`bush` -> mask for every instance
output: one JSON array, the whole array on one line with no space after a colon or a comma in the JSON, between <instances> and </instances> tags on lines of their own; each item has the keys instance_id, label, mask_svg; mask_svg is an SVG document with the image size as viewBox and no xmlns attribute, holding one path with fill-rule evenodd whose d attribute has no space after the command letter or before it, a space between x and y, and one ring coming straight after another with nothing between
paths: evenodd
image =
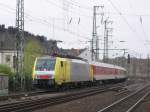
<instances>
[{"instance_id":1,"label":"bush","mask_svg":"<svg viewBox=\"0 0 150 112\"><path fill-rule=\"evenodd\" d=\"M11 74L12 76L12 73L11 68L6 65L4 65L0 64L0 73L3 73L10 76Z\"/></svg>"},{"instance_id":2,"label":"bush","mask_svg":"<svg viewBox=\"0 0 150 112\"><path fill-rule=\"evenodd\" d=\"M20 77L17 73L13 73L11 70L11 68L6 65L4 65L0 64L0 73L8 75L9 80L8 84L9 82L9 91L20 91L21 89L21 84L20 86L21 81L20 83ZM25 90L31 90L32 88L32 79L30 75L25 75L24 73L25 79L25 83L24 87L25 85Z\"/></svg>"},{"instance_id":3,"label":"bush","mask_svg":"<svg viewBox=\"0 0 150 112\"><path fill-rule=\"evenodd\" d=\"M8 84L9 82L9 90L12 90L13 88L13 74L10 67L9 66L0 64L0 73L8 75L9 80Z\"/></svg>"}]
</instances>

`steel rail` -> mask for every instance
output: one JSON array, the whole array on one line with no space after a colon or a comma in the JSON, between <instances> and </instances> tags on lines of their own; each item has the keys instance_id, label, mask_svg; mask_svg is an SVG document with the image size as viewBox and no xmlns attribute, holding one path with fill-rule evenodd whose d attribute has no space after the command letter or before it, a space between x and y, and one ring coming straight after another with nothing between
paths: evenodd
<instances>
[{"instance_id":1,"label":"steel rail","mask_svg":"<svg viewBox=\"0 0 150 112\"><path fill-rule=\"evenodd\" d=\"M105 87L105 89L103 88L104 89L100 88L98 90L98 88L94 90L92 89L93 90L88 90L83 92L75 93L67 95L50 98L48 97L49 98L44 98L33 100L26 101L22 102L13 103L6 105L8 104L4 105L0 105L0 111L3 111L1 112L5 111L9 112L12 111L17 112L28 111L38 109L39 107L41 108L52 105L61 103L70 101L81 98L89 96L103 92L108 91L115 89L118 89L116 88L120 89L122 86L120 85L118 86L112 87L112 86L106 89Z\"/></svg>"},{"instance_id":2,"label":"steel rail","mask_svg":"<svg viewBox=\"0 0 150 112\"><path fill-rule=\"evenodd\" d=\"M117 105L118 104L119 104L124 101L125 101L129 98L137 94L143 90L150 85L150 84L148 84L146 85L140 89L136 91L135 92L128 95L118 100L113 103L98 111L96 112L106 112L110 109Z\"/></svg>"},{"instance_id":3,"label":"steel rail","mask_svg":"<svg viewBox=\"0 0 150 112\"><path fill-rule=\"evenodd\" d=\"M150 91L147 93L140 99L131 107L125 112L131 112L144 100L150 93Z\"/></svg>"},{"instance_id":4,"label":"steel rail","mask_svg":"<svg viewBox=\"0 0 150 112\"><path fill-rule=\"evenodd\" d=\"M38 95L41 94L39 95L45 94L49 92L54 92L56 91L43 90L44 91L40 90L42 91L36 91L24 93L12 94L8 95L0 96L0 101L2 101L10 99L15 99L23 97L34 96Z\"/></svg>"}]
</instances>

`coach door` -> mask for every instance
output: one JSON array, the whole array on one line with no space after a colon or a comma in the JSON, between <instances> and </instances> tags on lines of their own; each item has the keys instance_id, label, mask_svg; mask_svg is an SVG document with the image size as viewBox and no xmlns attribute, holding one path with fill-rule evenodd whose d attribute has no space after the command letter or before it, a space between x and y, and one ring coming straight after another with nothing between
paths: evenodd
<instances>
[{"instance_id":1,"label":"coach door","mask_svg":"<svg viewBox=\"0 0 150 112\"><path fill-rule=\"evenodd\" d=\"M67 62L65 61L61 61L61 65L62 75L62 82L65 82L66 80L66 73L67 69L66 71L67 67Z\"/></svg>"}]
</instances>

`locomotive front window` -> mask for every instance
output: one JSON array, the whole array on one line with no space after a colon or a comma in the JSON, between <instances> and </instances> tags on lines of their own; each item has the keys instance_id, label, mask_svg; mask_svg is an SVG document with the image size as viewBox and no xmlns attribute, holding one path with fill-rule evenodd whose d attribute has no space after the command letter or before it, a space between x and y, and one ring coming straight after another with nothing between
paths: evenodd
<instances>
[{"instance_id":1,"label":"locomotive front window","mask_svg":"<svg viewBox=\"0 0 150 112\"><path fill-rule=\"evenodd\" d=\"M39 71L53 71L55 66L56 59L38 59L36 65L36 70Z\"/></svg>"}]
</instances>

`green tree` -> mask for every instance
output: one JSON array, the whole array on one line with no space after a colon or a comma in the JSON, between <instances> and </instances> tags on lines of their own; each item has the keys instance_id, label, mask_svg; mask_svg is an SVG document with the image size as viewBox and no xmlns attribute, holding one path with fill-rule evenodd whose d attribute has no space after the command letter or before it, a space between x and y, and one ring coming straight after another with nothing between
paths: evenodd
<instances>
[{"instance_id":1,"label":"green tree","mask_svg":"<svg viewBox=\"0 0 150 112\"><path fill-rule=\"evenodd\" d=\"M26 79L26 81L33 79L31 78L32 74L32 67L33 69L34 62L36 58L37 57L42 55L43 53L44 48L42 46L37 40L29 40L26 45L24 51L24 71Z\"/></svg>"}]
</instances>

